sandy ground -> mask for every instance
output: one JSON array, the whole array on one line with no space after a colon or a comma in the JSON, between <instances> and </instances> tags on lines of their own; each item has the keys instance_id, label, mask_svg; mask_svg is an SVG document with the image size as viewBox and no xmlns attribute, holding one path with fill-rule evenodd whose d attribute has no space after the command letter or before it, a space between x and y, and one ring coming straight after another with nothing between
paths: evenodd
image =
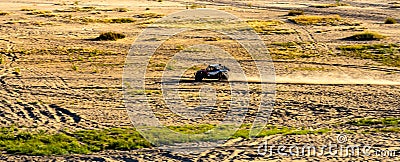
<instances>
[{"instance_id":1,"label":"sandy ground","mask_svg":"<svg viewBox=\"0 0 400 162\"><path fill-rule=\"evenodd\" d=\"M178 154L154 148L126 152L112 150L90 155L79 155L44 157L1 154L0 159L12 161L49 161L53 160L60 161L159 161L163 160L180 161L227 161L280 160L284 161L299 160L311 161L342 160L399 160L398 156L390 158L369 156L359 157L289 157L277 155L261 156L257 154L257 147L267 140L270 144L312 143L320 146L331 140L335 141L337 134L344 130L358 130L354 126L338 124L356 119L369 117L382 118L399 116L400 80L400 69L383 65L378 62L333 55L341 52L335 47L352 44L400 43L400 24L387 25L382 23L385 18L392 17L399 18L399 8L391 8L390 1L377 0L371 1L341 1L351 5L331 8L316 8L308 6L319 3L333 3L329 1L231 1L225 0L201 1L165 0L161 2L144 0L128 1L105 0L100 2L83 0L76 5L73 1L0 1L0 11L11 13L0 17L0 50L6 61L0 67L1 82L0 95L0 112L1 126L17 125L31 129L45 129L56 131L66 128L74 130L132 126L123 101L122 78L124 64L131 45L139 34L143 31L147 23L157 20L157 18L137 18L137 14L156 13L165 15L184 10L193 3L220 10L233 14L244 20L278 20L285 23L278 27L297 31L291 34L273 34L260 36L268 48L278 48L270 44L277 42L308 42L294 47L304 53L317 54L319 57L284 59L273 59L276 76L276 94L275 106L267 124L300 128L331 128L333 132L320 135L277 135L256 139L235 139L228 142L226 146L195 154ZM323 15L336 13L350 22L360 22L359 26L337 25L339 26L298 25L288 22L287 11L301 7L307 14ZM371 145L400 150L399 133L376 132L372 134L348 134L348 141L357 144ZM214 123L224 117L217 112L195 121L185 120L178 120L163 106L157 111L165 114L159 118L164 123L170 125L179 125L191 123ZM181 84L182 89L198 89L202 85L217 87L222 97L218 98L218 103L227 103L229 99L229 87L227 83L209 81L200 85L189 82ZM389 37L380 41L362 42L340 40L360 31L377 31ZM158 67L148 67L146 75L148 89L160 89L161 83L156 79L163 74ZM76 7L93 6L100 9L128 8L128 12L105 11L71 12L57 12L53 11ZM119 17L135 18L136 22L122 24L83 22L83 18L96 19L110 19ZM248 79L250 87L254 89L250 109L256 110L261 91L257 91L259 78L253 75L249 75ZM127 37L117 41L90 41L101 33L112 31L124 33ZM189 45L190 41L182 34L174 40L165 44L165 50L176 48L176 45ZM254 66L246 61L247 56L239 53L237 55L247 74L255 74ZM20 9L50 10L55 16L44 17L28 14ZM172 51L158 54L152 58L153 63L166 62ZM161 95L150 95L151 105L158 105ZM228 49L236 45L228 41L216 41ZM183 77L191 81L194 70L189 71ZM198 100L186 99L188 105L198 105ZM188 97L191 91L182 91L183 98ZM247 122L254 118L250 112ZM204 38L193 38L194 42ZM89 56L95 50L96 56ZM18 74L14 73L17 69L21 70Z\"/></svg>"}]
</instances>

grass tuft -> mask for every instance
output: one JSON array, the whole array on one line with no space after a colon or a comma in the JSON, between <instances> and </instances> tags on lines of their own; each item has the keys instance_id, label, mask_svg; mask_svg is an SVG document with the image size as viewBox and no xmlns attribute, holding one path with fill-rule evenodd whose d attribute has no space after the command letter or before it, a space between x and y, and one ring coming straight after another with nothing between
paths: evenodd
<instances>
[{"instance_id":1,"label":"grass tuft","mask_svg":"<svg viewBox=\"0 0 400 162\"><path fill-rule=\"evenodd\" d=\"M129 150L152 147L152 145L144 139L136 129L132 128L115 128L100 130L85 130L73 132L68 132L50 133L45 131L31 132L24 132L12 127L8 127L6 128L0 128L0 150L10 154L19 154L40 156L78 154L87 154L107 150ZM190 140L215 140L226 139L225 135L233 133L235 134L230 138L249 138L249 130L251 125L242 125L237 132L233 132L235 127L227 126L216 127L215 125L205 124L199 125L169 126L166 127L173 131L185 134L190 134L189 139L182 139L170 134L170 133L158 128L147 128L151 131L148 135L152 134L160 138L160 142L165 143L171 143L175 142L179 143L186 142L190 142ZM279 134L286 135L320 134L330 132L330 129L320 129L316 130L302 129L297 129L285 127L268 126L256 137L262 137ZM217 134L210 136L206 135L213 129L217 129L221 134Z\"/></svg>"}]
</instances>

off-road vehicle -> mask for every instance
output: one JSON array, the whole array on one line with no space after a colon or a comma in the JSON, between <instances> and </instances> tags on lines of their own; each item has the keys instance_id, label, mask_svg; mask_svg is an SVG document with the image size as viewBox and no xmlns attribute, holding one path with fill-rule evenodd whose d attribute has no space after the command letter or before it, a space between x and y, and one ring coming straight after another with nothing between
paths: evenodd
<instances>
[{"instance_id":1,"label":"off-road vehicle","mask_svg":"<svg viewBox=\"0 0 400 162\"><path fill-rule=\"evenodd\" d=\"M195 75L195 81L201 82L200 81L204 80L202 79L217 79L221 81L222 80L228 80L229 76L228 74L229 70L230 69L220 64L210 64L206 69L202 69L196 72Z\"/></svg>"}]
</instances>

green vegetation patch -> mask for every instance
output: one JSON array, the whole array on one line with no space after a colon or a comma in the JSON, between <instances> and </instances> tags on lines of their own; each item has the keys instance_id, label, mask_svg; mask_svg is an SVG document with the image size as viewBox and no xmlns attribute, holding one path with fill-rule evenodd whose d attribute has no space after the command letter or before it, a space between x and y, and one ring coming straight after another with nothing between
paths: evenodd
<instances>
[{"instance_id":1,"label":"green vegetation patch","mask_svg":"<svg viewBox=\"0 0 400 162\"><path fill-rule=\"evenodd\" d=\"M115 128L100 130L84 130L73 132L67 132L63 131L54 133L43 131L32 132L32 133L17 129L13 127L0 128L0 150L10 154L37 155L35 156L52 155L85 154L106 150L128 150L152 147L152 145L142 137L138 131L134 128ZM217 140L226 138L224 133L235 133L231 138L249 138L249 133L250 125L241 126L237 132L232 132L234 127L230 126L226 126L216 127L215 125L205 124L200 125L168 126L168 128L173 131L185 134L190 134L191 139L181 139L161 129L153 128L149 128L152 133L160 138L165 140L164 143L169 142L187 142L191 140ZM330 132L329 129L308 130L303 128L297 129L285 127L268 126L256 137L262 137L279 134L286 135L320 134ZM214 129L214 128L223 133L210 136L196 136L199 134L207 134L208 131Z\"/></svg>"},{"instance_id":2,"label":"green vegetation patch","mask_svg":"<svg viewBox=\"0 0 400 162\"><path fill-rule=\"evenodd\" d=\"M332 25L337 24L337 22L342 20L342 18L338 15L301 15L291 18L289 18L289 20L297 24L304 25L313 25L317 24L328 25L328 24Z\"/></svg>"},{"instance_id":3,"label":"green vegetation patch","mask_svg":"<svg viewBox=\"0 0 400 162\"><path fill-rule=\"evenodd\" d=\"M379 132L386 133L400 133L400 128L397 126L399 126L400 118L376 118L378 119L370 118L367 118L363 119L359 119L347 122L345 123L348 124L356 126L363 126L369 128L371 128L362 132L366 133L370 133L373 132L375 133Z\"/></svg>"},{"instance_id":4,"label":"green vegetation patch","mask_svg":"<svg viewBox=\"0 0 400 162\"><path fill-rule=\"evenodd\" d=\"M12 127L10 128L1 128L0 133L0 149L10 154L15 154L36 155L40 156L45 155L55 155L78 154L87 154L93 152L109 149L114 150L127 150L146 147L152 146L144 139L140 135L135 129L128 128L124 129L120 128L116 128L101 130L88 130L71 133L62 133L62 132L51 134L47 132L43 131L32 133L20 131Z\"/></svg>"},{"instance_id":5,"label":"green vegetation patch","mask_svg":"<svg viewBox=\"0 0 400 162\"><path fill-rule=\"evenodd\" d=\"M360 59L369 59L383 64L383 65L396 67L400 67L400 52L399 54L400 45L396 44L357 44L353 45L350 45L340 46L336 49L343 51L338 55L345 56Z\"/></svg>"}]
</instances>

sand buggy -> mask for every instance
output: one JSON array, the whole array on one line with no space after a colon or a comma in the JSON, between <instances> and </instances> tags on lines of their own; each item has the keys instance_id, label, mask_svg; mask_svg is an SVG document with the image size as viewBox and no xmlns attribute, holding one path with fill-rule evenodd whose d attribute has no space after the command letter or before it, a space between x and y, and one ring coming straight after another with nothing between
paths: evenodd
<instances>
[{"instance_id":1,"label":"sand buggy","mask_svg":"<svg viewBox=\"0 0 400 162\"><path fill-rule=\"evenodd\" d=\"M228 74L229 70L230 69L220 64L214 64L210 65L205 69L200 70L195 73L195 81L201 82L204 78L207 79L218 79L219 81L224 80L228 80L229 76Z\"/></svg>"}]
</instances>

